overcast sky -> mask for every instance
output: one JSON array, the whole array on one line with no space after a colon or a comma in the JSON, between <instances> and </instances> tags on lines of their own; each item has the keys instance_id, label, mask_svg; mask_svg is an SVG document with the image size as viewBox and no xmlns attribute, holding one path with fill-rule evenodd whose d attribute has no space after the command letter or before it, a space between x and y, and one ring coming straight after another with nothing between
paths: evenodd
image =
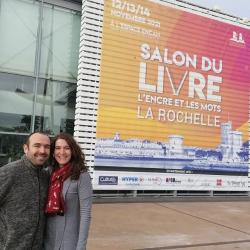
<instances>
[{"instance_id":1,"label":"overcast sky","mask_svg":"<svg viewBox=\"0 0 250 250\"><path fill-rule=\"evenodd\" d=\"M215 6L219 7L219 9L223 12L239 17L243 18L247 18L250 19L250 1L248 0L184 0L188 2L189 2L205 7L209 8L213 8Z\"/></svg>"}]
</instances>

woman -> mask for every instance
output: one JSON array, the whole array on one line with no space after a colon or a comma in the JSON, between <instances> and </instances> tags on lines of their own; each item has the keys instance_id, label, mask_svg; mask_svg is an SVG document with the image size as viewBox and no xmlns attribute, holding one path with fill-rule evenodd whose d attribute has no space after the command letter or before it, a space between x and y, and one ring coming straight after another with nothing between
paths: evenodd
<instances>
[{"instance_id":1,"label":"woman","mask_svg":"<svg viewBox=\"0 0 250 250\"><path fill-rule=\"evenodd\" d=\"M72 136L64 133L61 133L55 137L51 145L52 171L49 188L47 202L45 209L45 213L47 214L47 222L45 238L45 250L85 250L87 241L91 215L92 197L92 188L90 176L87 170L84 156L79 146Z\"/></svg>"}]
</instances>

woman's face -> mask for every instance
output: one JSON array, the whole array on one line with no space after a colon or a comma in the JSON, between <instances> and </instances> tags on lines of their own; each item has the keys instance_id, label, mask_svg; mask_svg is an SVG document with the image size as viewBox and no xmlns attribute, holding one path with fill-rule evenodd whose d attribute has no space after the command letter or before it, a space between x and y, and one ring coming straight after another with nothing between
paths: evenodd
<instances>
[{"instance_id":1,"label":"woman's face","mask_svg":"<svg viewBox=\"0 0 250 250\"><path fill-rule=\"evenodd\" d=\"M70 148L67 142L63 139L58 139L55 144L55 148L54 155L55 160L57 161L60 167L62 167L68 163L71 159L71 157L72 153Z\"/></svg>"}]
</instances>

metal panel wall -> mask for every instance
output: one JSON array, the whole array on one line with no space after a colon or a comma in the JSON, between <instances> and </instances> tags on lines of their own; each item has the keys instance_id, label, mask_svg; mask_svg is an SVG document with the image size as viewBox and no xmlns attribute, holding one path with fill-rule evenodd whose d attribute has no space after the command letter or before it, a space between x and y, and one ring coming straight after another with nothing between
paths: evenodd
<instances>
[{"instance_id":1,"label":"metal panel wall","mask_svg":"<svg viewBox=\"0 0 250 250\"><path fill-rule=\"evenodd\" d=\"M98 104L98 99L100 76L101 45L102 41L103 4L103 1L95 0L87 0L82 2L82 14L81 25L80 42L79 63L77 89L76 109L75 114L75 131L74 135L84 151L86 157L86 161L89 166L91 171L93 170L96 133L96 120Z\"/></svg>"}]
</instances>

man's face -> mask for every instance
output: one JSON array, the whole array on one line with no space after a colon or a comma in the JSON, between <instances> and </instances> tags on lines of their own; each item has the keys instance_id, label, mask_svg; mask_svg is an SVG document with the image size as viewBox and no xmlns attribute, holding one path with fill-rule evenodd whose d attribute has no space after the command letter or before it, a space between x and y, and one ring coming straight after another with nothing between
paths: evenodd
<instances>
[{"instance_id":1,"label":"man's face","mask_svg":"<svg viewBox=\"0 0 250 250\"><path fill-rule=\"evenodd\" d=\"M24 144L24 152L28 160L32 162L32 164L36 166L40 166L44 164L49 157L50 151L50 141L49 137L43 134L35 133L29 138L29 144Z\"/></svg>"}]
</instances>

